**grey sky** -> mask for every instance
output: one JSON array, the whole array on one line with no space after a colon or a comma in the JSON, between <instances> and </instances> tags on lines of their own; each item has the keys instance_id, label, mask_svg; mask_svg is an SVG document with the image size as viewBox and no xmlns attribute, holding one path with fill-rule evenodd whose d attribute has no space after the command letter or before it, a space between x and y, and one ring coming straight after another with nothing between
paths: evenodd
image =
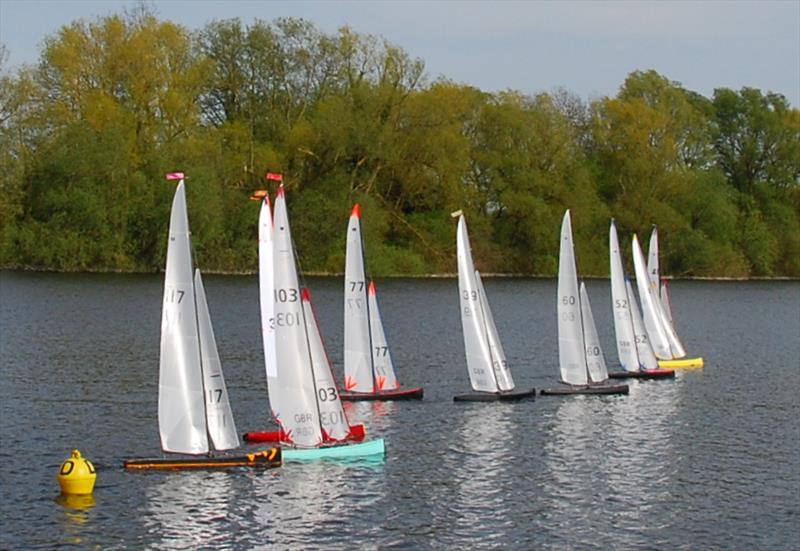
<instances>
[{"instance_id":1,"label":"grey sky","mask_svg":"<svg viewBox=\"0 0 800 551\"><path fill-rule=\"evenodd\" d=\"M430 79L440 75L490 91L515 89L529 94L564 87L587 99L616 93L629 72L639 69L652 69L692 90L710 97L716 87L740 88L748 86L784 94L794 107L800 106L800 0L724 1L493 1L355 1L159 0L146 2L159 16L195 30L211 20L238 17L245 23L288 16L305 18L329 34L346 24L359 33L379 35L425 61ZM134 7L136 2L115 0L0 0L0 40L10 51L9 67L37 61L42 40L79 17L90 20Z\"/></svg>"}]
</instances>

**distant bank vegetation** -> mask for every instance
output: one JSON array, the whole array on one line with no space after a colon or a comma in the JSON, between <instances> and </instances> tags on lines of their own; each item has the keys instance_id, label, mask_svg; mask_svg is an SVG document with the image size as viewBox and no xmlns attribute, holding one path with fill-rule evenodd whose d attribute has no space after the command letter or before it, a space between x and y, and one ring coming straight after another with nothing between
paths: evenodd
<instances>
[{"instance_id":1,"label":"distant bank vegetation","mask_svg":"<svg viewBox=\"0 0 800 551\"><path fill-rule=\"evenodd\" d=\"M663 273L679 276L800 276L800 113L779 93L719 88L708 99L651 70L630 73L616 97L585 101L566 90L530 95L515 91L490 93L442 78L430 82L422 62L384 40L345 28L330 36L300 18L245 24L236 19L213 21L197 32L143 12L75 22L44 40L39 64L0 74L0 266L39 269L153 271L163 269L169 209L174 186L162 177L167 171L186 171L190 216L198 265L205 270L255 271L257 204L247 200L253 190L265 187L265 172L283 172L296 244L304 271L343 271L347 220L353 203L361 202L369 268L374 275L449 272L455 271L455 224L448 213L461 208L467 214L476 263L484 271L552 275L556 273L560 221L566 207L572 209L578 260L583 274L608 274L608 224L615 217L627 253L634 231L646 240L653 223L660 225Z\"/></svg>"}]
</instances>

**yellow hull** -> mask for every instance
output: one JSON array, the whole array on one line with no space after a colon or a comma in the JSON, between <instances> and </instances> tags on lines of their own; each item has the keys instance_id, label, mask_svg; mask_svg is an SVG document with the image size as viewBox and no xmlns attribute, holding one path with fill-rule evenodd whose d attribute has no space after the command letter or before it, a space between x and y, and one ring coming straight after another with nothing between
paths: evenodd
<instances>
[{"instance_id":1,"label":"yellow hull","mask_svg":"<svg viewBox=\"0 0 800 551\"><path fill-rule=\"evenodd\" d=\"M704 367L704 362L702 356L697 358L691 358L672 360L658 360L658 364L660 368L671 369L696 369Z\"/></svg>"}]
</instances>

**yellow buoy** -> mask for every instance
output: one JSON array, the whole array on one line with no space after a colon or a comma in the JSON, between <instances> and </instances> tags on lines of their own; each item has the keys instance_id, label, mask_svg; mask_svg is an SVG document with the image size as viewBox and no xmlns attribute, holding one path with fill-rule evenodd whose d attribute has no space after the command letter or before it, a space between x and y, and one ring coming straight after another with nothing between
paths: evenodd
<instances>
[{"instance_id":1,"label":"yellow buoy","mask_svg":"<svg viewBox=\"0 0 800 551\"><path fill-rule=\"evenodd\" d=\"M75 449L71 452L71 457L64 461L62 464L57 477L61 488L62 494L67 495L81 495L92 494L96 479L96 474L95 469L91 462L85 458L81 456L79 450Z\"/></svg>"}]
</instances>

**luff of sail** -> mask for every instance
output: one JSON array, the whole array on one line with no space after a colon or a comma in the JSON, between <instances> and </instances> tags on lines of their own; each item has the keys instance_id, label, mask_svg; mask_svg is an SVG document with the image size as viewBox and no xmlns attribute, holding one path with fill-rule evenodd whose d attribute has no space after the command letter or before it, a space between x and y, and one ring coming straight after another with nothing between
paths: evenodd
<instances>
[{"instance_id":1,"label":"luff of sail","mask_svg":"<svg viewBox=\"0 0 800 551\"><path fill-rule=\"evenodd\" d=\"M370 319L370 326L373 364L377 391L398 389L400 385L394 370L391 354L379 310L374 282L370 280L368 292L368 307Z\"/></svg>"},{"instance_id":2,"label":"luff of sail","mask_svg":"<svg viewBox=\"0 0 800 551\"><path fill-rule=\"evenodd\" d=\"M258 225L259 280L259 297L263 347L266 373L268 380L277 376L277 365L275 343L274 292L273 226L269 198L265 193L260 209Z\"/></svg>"},{"instance_id":3,"label":"luff of sail","mask_svg":"<svg viewBox=\"0 0 800 551\"><path fill-rule=\"evenodd\" d=\"M268 378L269 396L273 414L281 426L286 441L301 447L317 447L323 440L319 414L304 314L283 186L280 185L275 203L273 232L274 284L273 294L274 306L276 362L276 376Z\"/></svg>"},{"instance_id":4,"label":"luff of sail","mask_svg":"<svg viewBox=\"0 0 800 551\"><path fill-rule=\"evenodd\" d=\"M374 392L376 388L372 362L372 351L366 279L365 274L360 223L360 207L356 203L349 219L347 232L344 301L344 361L345 387L347 391L364 392Z\"/></svg>"},{"instance_id":5,"label":"luff of sail","mask_svg":"<svg viewBox=\"0 0 800 551\"><path fill-rule=\"evenodd\" d=\"M587 367L589 378L592 383L601 383L608 380L608 373L599 338L585 285L582 281L580 287L580 297L582 321L584 332L584 347Z\"/></svg>"},{"instance_id":6,"label":"luff of sail","mask_svg":"<svg viewBox=\"0 0 800 551\"><path fill-rule=\"evenodd\" d=\"M198 332L200 339L201 361L205 394L207 430L209 438L214 449L219 450L227 450L237 448L240 444L230 404L207 303L200 270L195 269L195 290L198 324Z\"/></svg>"},{"instance_id":7,"label":"luff of sail","mask_svg":"<svg viewBox=\"0 0 800 551\"><path fill-rule=\"evenodd\" d=\"M158 416L161 447L166 452L193 454L207 453L209 449L205 418L205 409L198 330L190 246L190 238L184 184L182 179L176 188L171 211L165 276L161 331L159 378Z\"/></svg>"},{"instance_id":8,"label":"luff of sail","mask_svg":"<svg viewBox=\"0 0 800 551\"><path fill-rule=\"evenodd\" d=\"M614 321L617 351L620 364L625 371L634 372L640 369L639 359L636 348L630 304L625 287L624 270L617 232L613 219L610 225L609 236L610 270L612 308L614 315Z\"/></svg>"},{"instance_id":9,"label":"luff of sail","mask_svg":"<svg viewBox=\"0 0 800 551\"><path fill-rule=\"evenodd\" d=\"M584 341L576 267L572 237L570 211L567 210L562 221L560 240L559 269L557 299L558 331L559 362L562 382L573 385L588 385L588 377L584 346Z\"/></svg>"},{"instance_id":10,"label":"luff of sail","mask_svg":"<svg viewBox=\"0 0 800 551\"><path fill-rule=\"evenodd\" d=\"M460 307L460 315L462 324L467 365L472 388L477 391L492 392L497 392L499 388L494 374L493 363L486 331L486 323L480 297L480 290L476 281L476 273L471 254L471 249L465 221L463 215L459 215L457 231L457 254Z\"/></svg>"}]
</instances>

